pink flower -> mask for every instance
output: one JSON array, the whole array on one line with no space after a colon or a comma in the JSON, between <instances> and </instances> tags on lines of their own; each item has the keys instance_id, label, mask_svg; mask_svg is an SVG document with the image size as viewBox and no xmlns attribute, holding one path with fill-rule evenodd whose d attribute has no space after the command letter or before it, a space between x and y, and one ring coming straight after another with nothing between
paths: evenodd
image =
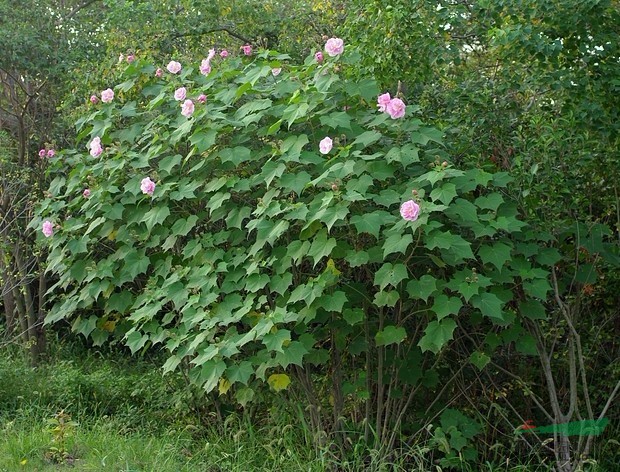
<instances>
[{"instance_id":1,"label":"pink flower","mask_svg":"<svg viewBox=\"0 0 620 472\"><path fill-rule=\"evenodd\" d=\"M391 100L391 97L389 93L384 93L386 94L379 95L377 101L378 105L377 105L380 112L385 112L387 106Z\"/></svg>"},{"instance_id":2,"label":"pink flower","mask_svg":"<svg viewBox=\"0 0 620 472\"><path fill-rule=\"evenodd\" d=\"M85 198L89 198L91 194L90 188L89 190L88 188L83 191L83 197Z\"/></svg>"},{"instance_id":3,"label":"pink flower","mask_svg":"<svg viewBox=\"0 0 620 472\"><path fill-rule=\"evenodd\" d=\"M317 51L315 54L315 58L318 63L322 63L324 59L323 55L321 51Z\"/></svg>"},{"instance_id":4,"label":"pink flower","mask_svg":"<svg viewBox=\"0 0 620 472\"><path fill-rule=\"evenodd\" d=\"M180 101L185 100L186 96L186 91L185 87L181 87L174 92L174 96L175 100Z\"/></svg>"},{"instance_id":5,"label":"pink flower","mask_svg":"<svg viewBox=\"0 0 620 472\"><path fill-rule=\"evenodd\" d=\"M170 61L167 66L167 70L172 74L176 74L181 71L182 67L180 63L176 61Z\"/></svg>"},{"instance_id":6,"label":"pink flower","mask_svg":"<svg viewBox=\"0 0 620 472\"><path fill-rule=\"evenodd\" d=\"M195 109L193 101L188 99L181 105L182 109L181 114L186 117L188 118L194 113L194 109Z\"/></svg>"},{"instance_id":7,"label":"pink flower","mask_svg":"<svg viewBox=\"0 0 620 472\"><path fill-rule=\"evenodd\" d=\"M102 102L107 103L111 103L114 98L114 91L109 88L101 92L101 98Z\"/></svg>"},{"instance_id":8,"label":"pink flower","mask_svg":"<svg viewBox=\"0 0 620 472\"><path fill-rule=\"evenodd\" d=\"M198 96L197 101L200 103L205 103L207 99L206 95L204 94L202 94Z\"/></svg>"},{"instance_id":9,"label":"pink flower","mask_svg":"<svg viewBox=\"0 0 620 472\"><path fill-rule=\"evenodd\" d=\"M95 158L99 156L103 151L100 140L100 137L94 137L90 144L90 155Z\"/></svg>"},{"instance_id":10,"label":"pink flower","mask_svg":"<svg viewBox=\"0 0 620 472\"><path fill-rule=\"evenodd\" d=\"M98 103L99 100L97 96L95 95L91 95L90 100L91 103L94 104Z\"/></svg>"},{"instance_id":11,"label":"pink flower","mask_svg":"<svg viewBox=\"0 0 620 472\"><path fill-rule=\"evenodd\" d=\"M403 219L410 221L414 221L418 218L420 210L420 206L413 200L409 200L402 204L400 209L400 213Z\"/></svg>"},{"instance_id":12,"label":"pink flower","mask_svg":"<svg viewBox=\"0 0 620 472\"><path fill-rule=\"evenodd\" d=\"M220 57L225 58L229 55L228 51L224 49L220 53Z\"/></svg>"},{"instance_id":13,"label":"pink flower","mask_svg":"<svg viewBox=\"0 0 620 472\"><path fill-rule=\"evenodd\" d=\"M42 227L42 231L45 237L50 237L52 236L54 232L53 227L53 223L48 220L47 220L43 222Z\"/></svg>"},{"instance_id":14,"label":"pink flower","mask_svg":"<svg viewBox=\"0 0 620 472\"><path fill-rule=\"evenodd\" d=\"M47 152L47 157L50 158L54 157L55 153L55 150L53 149L49 149Z\"/></svg>"},{"instance_id":15,"label":"pink flower","mask_svg":"<svg viewBox=\"0 0 620 472\"><path fill-rule=\"evenodd\" d=\"M250 56L252 53L252 46L248 44L245 45L241 47L241 48L246 56Z\"/></svg>"},{"instance_id":16,"label":"pink flower","mask_svg":"<svg viewBox=\"0 0 620 472\"><path fill-rule=\"evenodd\" d=\"M131 63L135 61L135 55L133 54L129 54L126 59L128 63Z\"/></svg>"},{"instance_id":17,"label":"pink flower","mask_svg":"<svg viewBox=\"0 0 620 472\"><path fill-rule=\"evenodd\" d=\"M163 72L161 68L157 68L155 72L155 76L157 77L161 77L163 74Z\"/></svg>"},{"instance_id":18,"label":"pink flower","mask_svg":"<svg viewBox=\"0 0 620 472\"><path fill-rule=\"evenodd\" d=\"M44 158L46 155L46 150L44 149L40 149L38 153L38 154L40 158Z\"/></svg>"},{"instance_id":19,"label":"pink flower","mask_svg":"<svg viewBox=\"0 0 620 472\"><path fill-rule=\"evenodd\" d=\"M214 58L216 53L215 49L211 48L213 49L210 49L207 57L207 60L210 61Z\"/></svg>"},{"instance_id":20,"label":"pink flower","mask_svg":"<svg viewBox=\"0 0 620 472\"><path fill-rule=\"evenodd\" d=\"M329 56L333 57L343 53L344 47L343 40L339 38L331 38L327 40L325 46L325 50Z\"/></svg>"},{"instance_id":21,"label":"pink flower","mask_svg":"<svg viewBox=\"0 0 620 472\"><path fill-rule=\"evenodd\" d=\"M206 76L210 73L212 69L211 70L210 60L208 59L203 59L201 63L199 68L201 73L202 74Z\"/></svg>"},{"instance_id":22,"label":"pink flower","mask_svg":"<svg viewBox=\"0 0 620 472\"><path fill-rule=\"evenodd\" d=\"M274 77L278 76L281 73L282 69L280 68L272 68L271 72Z\"/></svg>"},{"instance_id":23,"label":"pink flower","mask_svg":"<svg viewBox=\"0 0 620 472\"><path fill-rule=\"evenodd\" d=\"M143 193L152 196L154 192L155 188L155 184L148 176L141 181L141 185L140 188Z\"/></svg>"},{"instance_id":24,"label":"pink flower","mask_svg":"<svg viewBox=\"0 0 620 472\"><path fill-rule=\"evenodd\" d=\"M392 119L402 118L405 114L406 106L402 100L398 98L393 98L387 105L385 111L389 114Z\"/></svg>"},{"instance_id":25,"label":"pink flower","mask_svg":"<svg viewBox=\"0 0 620 472\"><path fill-rule=\"evenodd\" d=\"M333 146L333 142L331 138L327 137L324 138L324 139L320 141L319 145L319 149L322 154L327 154L329 153Z\"/></svg>"}]
</instances>

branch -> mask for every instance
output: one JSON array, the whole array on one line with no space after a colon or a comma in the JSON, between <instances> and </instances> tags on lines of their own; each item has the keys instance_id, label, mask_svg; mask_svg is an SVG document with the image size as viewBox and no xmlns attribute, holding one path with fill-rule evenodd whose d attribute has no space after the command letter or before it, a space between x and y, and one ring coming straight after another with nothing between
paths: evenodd
<instances>
[{"instance_id":1,"label":"branch","mask_svg":"<svg viewBox=\"0 0 620 472\"><path fill-rule=\"evenodd\" d=\"M102 0L86 0L86 1L79 5L78 5L72 9L69 13L62 18L62 21L66 21L70 20L81 10L89 6L94 3L101 1Z\"/></svg>"},{"instance_id":2,"label":"branch","mask_svg":"<svg viewBox=\"0 0 620 472\"><path fill-rule=\"evenodd\" d=\"M184 37L193 36L200 36L222 31L242 41L247 44L251 44L252 42L251 40L233 31L227 26L218 27L206 30L189 32L183 33L175 33L172 37L172 39L176 39Z\"/></svg>"}]
</instances>

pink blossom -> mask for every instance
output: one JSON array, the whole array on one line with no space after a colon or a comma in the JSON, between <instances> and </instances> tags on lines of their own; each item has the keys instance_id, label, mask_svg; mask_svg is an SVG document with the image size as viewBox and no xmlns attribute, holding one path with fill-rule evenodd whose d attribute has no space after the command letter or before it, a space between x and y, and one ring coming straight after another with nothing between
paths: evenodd
<instances>
[{"instance_id":1,"label":"pink blossom","mask_svg":"<svg viewBox=\"0 0 620 472\"><path fill-rule=\"evenodd\" d=\"M131 63L135 61L135 55L133 54L129 54L126 59L128 63Z\"/></svg>"},{"instance_id":2,"label":"pink blossom","mask_svg":"<svg viewBox=\"0 0 620 472\"><path fill-rule=\"evenodd\" d=\"M282 69L280 68L272 68L271 72L274 77L278 76L281 73Z\"/></svg>"},{"instance_id":3,"label":"pink blossom","mask_svg":"<svg viewBox=\"0 0 620 472\"><path fill-rule=\"evenodd\" d=\"M103 149L101 145L100 137L94 137L90 144L90 155L95 158L99 156L103 151Z\"/></svg>"},{"instance_id":4,"label":"pink blossom","mask_svg":"<svg viewBox=\"0 0 620 472\"><path fill-rule=\"evenodd\" d=\"M83 192L83 194L82 194L84 198L89 198L91 194L91 193L90 189L86 188Z\"/></svg>"},{"instance_id":5,"label":"pink blossom","mask_svg":"<svg viewBox=\"0 0 620 472\"><path fill-rule=\"evenodd\" d=\"M324 139L320 141L319 145L319 149L322 154L327 154L329 153L333 146L333 142L331 138L327 137L324 138Z\"/></svg>"},{"instance_id":6,"label":"pink blossom","mask_svg":"<svg viewBox=\"0 0 620 472\"><path fill-rule=\"evenodd\" d=\"M181 114L184 116L189 118L194 112L195 107L193 101L188 99L181 105L182 109Z\"/></svg>"},{"instance_id":7,"label":"pink blossom","mask_svg":"<svg viewBox=\"0 0 620 472\"><path fill-rule=\"evenodd\" d=\"M44 158L46 155L46 150L44 149L40 149L38 153L38 154L40 158Z\"/></svg>"},{"instance_id":8,"label":"pink blossom","mask_svg":"<svg viewBox=\"0 0 620 472\"><path fill-rule=\"evenodd\" d=\"M107 103L111 103L114 98L114 91L109 88L101 92L101 98L102 102Z\"/></svg>"},{"instance_id":9,"label":"pink blossom","mask_svg":"<svg viewBox=\"0 0 620 472\"><path fill-rule=\"evenodd\" d=\"M201 103L205 103L207 99L206 95L204 94L200 94L197 99L198 102Z\"/></svg>"},{"instance_id":10,"label":"pink blossom","mask_svg":"<svg viewBox=\"0 0 620 472\"><path fill-rule=\"evenodd\" d=\"M182 67L180 63L176 61L170 61L167 66L167 70L172 74L176 74L181 71Z\"/></svg>"},{"instance_id":11,"label":"pink blossom","mask_svg":"<svg viewBox=\"0 0 620 472\"><path fill-rule=\"evenodd\" d=\"M228 51L224 49L220 53L220 57L225 58L229 55Z\"/></svg>"},{"instance_id":12,"label":"pink blossom","mask_svg":"<svg viewBox=\"0 0 620 472\"><path fill-rule=\"evenodd\" d=\"M55 155L55 150L53 149L49 149L47 152L47 157L50 158L54 157Z\"/></svg>"},{"instance_id":13,"label":"pink blossom","mask_svg":"<svg viewBox=\"0 0 620 472\"><path fill-rule=\"evenodd\" d=\"M163 72L161 68L157 68L155 72L155 76L157 77L161 77L163 74Z\"/></svg>"},{"instance_id":14,"label":"pink blossom","mask_svg":"<svg viewBox=\"0 0 620 472\"><path fill-rule=\"evenodd\" d=\"M327 40L325 46L325 50L329 56L333 57L343 53L344 48L344 44L342 39L338 38L331 38Z\"/></svg>"},{"instance_id":15,"label":"pink blossom","mask_svg":"<svg viewBox=\"0 0 620 472\"><path fill-rule=\"evenodd\" d=\"M389 93L384 93L386 94L379 95L377 101L378 105L377 105L380 112L385 112L387 106L391 100L391 97Z\"/></svg>"},{"instance_id":16,"label":"pink blossom","mask_svg":"<svg viewBox=\"0 0 620 472\"><path fill-rule=\"evenodd\" d=\"M241 48L246 56L250 56L252 53L252 46L248 44L245 45L241 47Z\"/></svg>"},{"instance_id":17,"label":"pink blossom","mask_svg":"<svg viewBox=\"0 0 620 472\"><path fill-rule=\"evenodd\" d=\"M210 48L207 58L207 60L210 61L215 57L216 52L214 48L212 48L211 50Z\"/></svg>"},{"instance_id":18,"label":"pink blossom","mask_svg":"<svg viewBox=\"0 0 620 472\"><path fill-rule=\"evenodd\" d=\"M409 200L402 204L400 209L400 213L403 219L410 221L414 221L418 218L420 210L420 206L413 200Z\"/></svg>"},{"instance_id":19,"label":"pink blossom","mask_svg":"<svg viewBox=\"0 0 620 472\"><path fill-rule=\"evenodd\" d=\"M175 100L180 101L185 100L186 96L186 89L185 87L181 87L174 92L174 96Z\"/></svg>"},{"instance_id":20,"label":"pink blossom","mask_svg":"<svg viewBox=\"0 0 620 472\"><path fill-rule=\"evenodd\" d=\"M154 192L155 188L155 182L153 182L149 177L145 177L147 178L142 179L140 188L143 193L152 196Z\"/></svg>"},{"instance_id":21,"label":"pink blossom","mask_svg":"<svg viewBox=\"0 0 620 472\"><path fill-rule=\"evenodd\" d=\"M321 51L317 51L315 54L315 58L318 63L322 63L324 59L323 55Z\"/></svg>"},{"instance_id":22,"label":"pink blossom","mask_svg":"<svg viewBox=\"0 0 620 472\"><path fill-rule=\"evenodd\" d=\"M98 103L99 100L97 96L95 95L91 95L90 100L91 103L94 104Z\"/></svg>"},{"instance_id":23,"label":"pink blossom","mask_svg":"<svg viewBox=\"0 0 620 472\"><path fill-rule=\"evenodd\" d=\"M393 98L387 105L385 111L389 114L392 119L402 118L405 114L406 106L402 100L398 98Z\"/></svg>"},{"instance_id":24,"label":"pink blossom","mask_svg":"<svg viewBox=\"0 0 620 472\"><path fill-rule=\"evenodd\" d=\"M212 69L210 64L210 60L208 59L203 59L201 63L199 68L201 73L202 74L206 76L210 73Z\"/></svg>"},{"instance_id":25,"label":"pink blossom","mask_svg":"<svg viewBox=\"0 0 620 472\"><path fill-rule=\"evenodd\" d=\"M43 222L42 227L42 231L45 237L50 237L52 236L54 232L53 227L53 223L48 220L47 220Z\"/></svg>"}]
</instances>

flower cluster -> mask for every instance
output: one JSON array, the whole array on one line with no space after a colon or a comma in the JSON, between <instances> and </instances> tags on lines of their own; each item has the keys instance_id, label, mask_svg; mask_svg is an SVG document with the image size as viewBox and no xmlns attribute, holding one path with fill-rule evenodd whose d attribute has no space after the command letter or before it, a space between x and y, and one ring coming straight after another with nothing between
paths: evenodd
<instances>
[{"instance_id":1,"label":"flower cluster","mask_svg":"<svg viewBox=\"0 0 620 472\"><path fill-rule=\"evenodd\" d=\"M400 209L400 213L403 219L410 221L414 221L418 218L420 211L420 205L413 200L408 200L402 204Z\"/></svg>"},{"instance_id":2,"label":"flower cluster","mask_svg":"<svg viewBox=\"0 0 620 472\"><path fill-rule=\"evenodd\" d=\"M147 178L142 179L140 188L141 190L144 194L152 196L154 192L155 188L155 182L153 182L149 177L145 177Z\"/></svg>"},{"instance_id":3,"label":"flower cluster","mask_svg":"<svg viewBox=\"0 0 620 472\"><path fill-rule=\"evenodd\" d=\"M55 156L55 150L53 149L40 149L38 153L38 154L40 158L46 158L44 157L51 158Z\"/></svg>"},{"instance_id":4,"label":"flower cluster","mask_svg":"<svg viewBox=\"0 0 620 472\"><path fill-rule=\"evenodd\" d=\"M42 225L42 233L43 233L45 237L50 237L52 236L54 232L53 228L53 224L50 220L45 220Z\"/></svg>"},{"instance_id":5,"label":"flower cluster","mask_svg":"<svg viewBox=\"0 0 620 472\"><path fill-rule=\"evenodd\" d=\"M215 55L215 49L210 49L207 58L203 59L200 66L200 73L206 76L211 72L211 65L210 63L213 58Z\"/></svg>"},{"instance_id":6,"label":"flower cluster","mask_svg":"<svg viewBox=\"0 0 620 472\"><path fill-rule=\"evenodd\" d=\"M342 39L338 38L331 38L327 40L325 46L325 50L329 56L334 57L343 53L344 49L344 43Z\"/></svg>"},{"instance_id":7,"label":"flower cluster","mask_svg":"<svg viewBox=\"0 0 620 472\"><path fill-rule=\"evenodd\" d=\"M114 97L114 91L109 88L101 92L101 101L105 103L109 103L113 101Z\"/></svg>"},{"instance_id":8,"label":"flower cluster","mask_svg":"<svg viewBox=\"0 0 620 472\"><path fill-rule=\"evenodd\" d=\"M402 118L405 114L406 106L402 100L398 98L391 98L390 93L384 93L386 94L379 95L377 101L377 105L380 112L384 112L389 114L392 119Z\"/></svg>"},{"instance_id":9,"label":"flower cluster","mask_svg":"<svg viewBox=\"0 0 620 472\"><path fill-rule=\"evenodd\" d=\"M182 67L180 63L176 61L170 61L167 66L167 69L170 73L175 74L179 73L181 71Z\"/></svg>"},{"instance_id":10,"label":"flower cluster","mask_svg":"<svg viewBox=\"0 0 620 472\"><path fill-rule=\"evenodd\" d=\"M103 149L101 143L101 138L97 136L97 137L93 138L93 139L90 144L90 154L92 157L96 157L100 156L103 151Z\"/></svg>"}]
</instances>

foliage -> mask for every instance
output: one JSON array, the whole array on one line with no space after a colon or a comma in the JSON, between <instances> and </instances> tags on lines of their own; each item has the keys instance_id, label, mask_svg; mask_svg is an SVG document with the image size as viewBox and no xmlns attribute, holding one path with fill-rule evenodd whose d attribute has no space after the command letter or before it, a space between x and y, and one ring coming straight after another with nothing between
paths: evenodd
<instances>
[{"instance_id":1,"label":"foliage","mask_svg":"<svg viewBox=\"0 0 620 472\"><path fill-rule=\"evenodd\" d=\"M57 275L56 301L47 318L48 323L71 319L73 330L100 344L111 338L122 339L135 354L160 345L170 353L163 370L187 369L192 382L224 397L232 394L243 406L252 400L262 382L276 391L286 389L293 373L317 412L324 396L313 389L311 371L331 375L328 396L333 398L334 416L328 421L336 431L346 410L359 419L372 410L376 440L393 446L399 439L399 427L415 394L436 391L437 371L432 358L451 342L460 319L492 332L509 329L513 335L504 342L530 342L522 323L532 316L529 306L540 310L549 290L546 250L530 252L540 241L518 217L517 207L501 193L511 179L505 172L491 174L479 169L457 170L444 161L440 132L421 123L411 103L405 119L396 120L376 111L377 85L370 77L355 82L343 78L357 67L358 55L346 53L319 65L311 55L302 66L295 66L286 56L263 50L253 58L232 57L214 62L210 75L198 75L195 64L184 64L181 73L155 77L156 66L141 58L122 68L112 103L95 106L77 123L81 146L65 152L51 169L50 193L32 227L49 218L57 226L49 244L48 270ZM183 85L196 104L192 118L185 118L172 95ZM412 196L421 206L420 218L411 223L398 217L398 207ZM497 345L471 351L472 363L482 369ZM84 150L94 138L100 137L104 153L95 159ZM319 153L319 141L330 135L336 145L325 155ZM156 184L152 198L140 185L147 177ZM206 105L195 98L206 93Z\"/></svg>"}]
</instances>

